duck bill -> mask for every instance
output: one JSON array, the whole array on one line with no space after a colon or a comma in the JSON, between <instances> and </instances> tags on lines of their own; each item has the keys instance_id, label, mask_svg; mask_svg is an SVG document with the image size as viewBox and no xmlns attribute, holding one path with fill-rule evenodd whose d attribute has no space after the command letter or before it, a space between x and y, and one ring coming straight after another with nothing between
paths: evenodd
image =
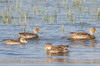
<instances>
[{"instance_id":1,"label":"duck bill","mask_svg":"<svg viewBox=\"0 0 100 66\"><path fill-rule=\"evenodd\" d=\"M100 32L96 31L94 32L96 33L100 33Z\"/></svg>"},{"instance_id":2,"label":"duck bill","mask_svg":"<svg viewBox=\"0 0 100 66\"><path fill-rule=\"evenodd\" d=\"M46 50L47 48L48 47L43 48Z\"/></svg>"},{"instance_id":3,"label":"duck bill","mask_svg":"<svg viewBox=\"0 0 100 66\"><path fill-rule=\"evenodd\" d=\"M39 32L42 32L40 29Z\"/></svg>"}]
</instances>

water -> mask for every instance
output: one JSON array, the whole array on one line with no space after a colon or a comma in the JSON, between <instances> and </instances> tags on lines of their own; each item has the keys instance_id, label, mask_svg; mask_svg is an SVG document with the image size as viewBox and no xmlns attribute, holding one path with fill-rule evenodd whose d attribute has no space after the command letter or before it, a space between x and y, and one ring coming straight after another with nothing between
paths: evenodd
<instances>
[{"instance_id":1,"label":"water","mask_svg":"<svg viewBox=\"0 0 100 66\"><path fill-rule=\"evenodd\" d=\"M3 24L2 22L2 18L0 17L0 64L3 65L50 65L55 65L59 66L64 65L86 65L99 65L100 63L100 45L99 34L95 33L96 38L95 40L85 41L75 41L67 40L67 36L70 35L70 32L83 31L88 32L88 30L90 26L94 26L99 32L100 30L100 25L99 23L100 21L96 19L92 19L91 14L92 16L92 11L91 13L92 8L90 7L94 7L92 4L91 0L87 1L86 2L83 6L84 8L87 4L89 7L89 14L86 14L82 13L81 16L77 16L80 14L76 10L72 8L71 11L72 9L73 14L76 14L76 22L70 22L69 16L67 20L66 16L66 12L67 12L65 8L65 0L59 1L61 0L45 0L47 1L43 0L35 1L37 0L27 0L29 1L23 0L17 0L15 1L11 0L7 1L5 0L1 0L0 7L0 15L1 17L4 9L12 8L13 18L12 23L10 24ZM24 11L28 12L26 33L27 32L32 32L33 27L37 27L41 29L43 33L39 33L39 38L29 40L29 43L22 45L4 45L3 42L4 39L17 39L19 35L18 34L18 33L23 32L24 25L22 24L20 26L19 17L20 16L19 12L17 12L18 9ZM44 49L44 47L46 44L47 43L51 43L54 45L64 44L65 45L70 45L70 47L68 48L70 52L68 53L59 55L55 54L48 55ZM46 21L41 18L43 18L43 14L41 12L37 12L36 17L34 14L34 7L41 10L44 8L44 14L49 13L47 14L53 15L55 7L57 11L57 23L54 23L53 19L50 23L50 21ZM95 0L96 3L95 8L100 8L100 4L99 6L100 1L99 0ZM62 24L64 24L65 31L63 34L62 29ZM69 3L69 7L71 7L72 1L68 0ZM24 16L22 22L23 24L24 20ZM16 7L19 6L19 7L17 10ZM19 1L18 2L18 3L15 2ZM14 5L17 4L19 5Z\"/></svg>"}]
</instances>

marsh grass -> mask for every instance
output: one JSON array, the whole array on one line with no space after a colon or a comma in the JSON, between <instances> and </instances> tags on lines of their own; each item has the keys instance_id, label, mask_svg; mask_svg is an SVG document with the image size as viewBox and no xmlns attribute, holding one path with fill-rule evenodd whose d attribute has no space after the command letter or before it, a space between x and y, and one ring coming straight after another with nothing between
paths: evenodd
<instances>
[{"instance_id":1,"label":"marsh grass","mask_svg":"<svg viewBox=\"0 0 100 66\"><path fill-rule=\"evenodd\" d=\"M53 15L54 19L54 23L57 23L57 12L55 7L54 9L54 14Z\"/></svg>"},{"instance_id":2,"label":"marsh grass","mask_svg":"<svg viewBox=\"0 0 100 66\"><path fill-rule=\"evenodd\" d=\"M73 22L73 15L71 11L70 10L70 15L69 13L70 18L70 22Z\"/></svg>"},{"instance_id":3,"label":"marsh grass","mask_svg":"<svg viewBox=\"0 0 100 66\"><path fill-rule=\"evenodd\" d=\"M89 6L85 6L87 7L83 8L83 12L85 13L86 14L84 15L89 14Z\"/></svg>"},{"instance_id":4,"label":"marsh grass","mask_svg":"<svg viewBox=\"0 0 100 66\"><path fill-rule=\"evenodd\" d=\"M24 12L24 32L26 32L27 26L27 19L28 13L26 12Z\"/></svg>"},{"instance_id":5,"label":"marsh grass","mask_svg":"<svg viewBox=\"0 0 100 66\"><path fill-rule=\"evenodd\" d=\"M53 14L45 13L43 9L42 13L43 11L42 16L42 22L53 23L57 23L57 15L56 8L54 8L54 13Z\"/></svg>"},{"instance_id":6,"label":"marsh grass","mask_svg":"<svg viewBox=\"0 0 100 66\"><path fill-rule=\"evenodd\" d=\"M62 25L62 33L64 33L65 32L64 25L63 23Z\"/></svg>"},{"instance_id":7,"label":"marsh grass","mask_svg":"<svg viewBox=\"0 0 100 66\"><path fill-rule=\"evenodd\" d=\"M73 15L73 21L76 22L76 15Z\"/></svg>"},{"instance_id":8,"label":"marsh grass","mask_svg":"<svg viewBox=\"0 0 100 66\"><path fill-rule=\"evenodd\" d=\"M68 0L66 2L66 9L69 9L69 5Z\"/></svg>"},{"instance_id":9,"label":"marsh grass","mask_svg":"<svg viewBox=\"0 0 100 66\"><path fill-rule=\"evenodd\" d=\"M19 12L19 0L16 0L16 11Z\"/></svg>"},{"instance_id":10,"label":"marsh grass","mask_svg":"<svg viewBox=\"0 0 100 66\"><path fill-rule=\"evenodd\" d=\"M93 8L92 13L92 19L100 20L100 8Z\"/></svg>"},{"instance_id":11,"label":"marsh grass","mask_svg":"<svg viewBox=\"0 0 100 66\"><path fill-rule=\"evenodd\" d=\"M92 5L93 3L93 8L90 8L89 3L88 5L88 1L84 0L72 0L72 2L68 0L64 0L62 1L58 0L55 4L57 3L57 7L55 6L50 9L52 10L50 11L54 11L52 13L49 11L47 11L51 8L50 7L48 7L48 5L52 5L53 3L50 4L49 2L51 1L47 0L42 0L36 1L35 2L31 1L33 2L32 8L33 6L33 9L31 9L33 13L32 18L36 17L38 18L38 15L42 15L40 16L39 16L40 18L41 16L42 22L46 22L51 24L52 23L56 24L60 22L57 22L58 18L57 19L59 12L60 14L62 10L61 9L65 8L64 9L63 11L67 11L65 13L67 22L76 22L77 19L79 23L80 22L82 21L80 21L82 18L79 19L79 17L84 16L84 19L86 15L90 15L91 11L92 13L92 19L95 19L100 20L100 8L97 8L96 0L91 0ZM17 13L18 14L20 13L19 17L18 15L19 20L19 24L24 24L24 31L25 31L27 24L27 22L26 24L27 20L26 19L28 19L27 14L26 15L24 14L23 13L24 10L21 10L25 8L21 7L22 4L20 0L13 1L15 2L15 6L10 6L10 1L12 0L7 0L9 1L4 5L6 5L2 14L2 22L5 24L11 24L13 21L13 17L12 19L13 13ZM8 6L7 5L8 2ZM63 8L62 7L63 4ZM61 16L60 18L62 18ZM24 21L26 20L26 22ZM28 10L27 11L28 13ZM66 13L67 12L69 13Z\"/></svg>"},{"instance_id":12,"label":"marsh grass","mask_svg":"<svg viewBox=\"0 0 100 66\"><path fill-rule=\"evenodd\" d=\"M37 9L38 8L34 7L34 16L38 15L37 14Z\"/></svg>"},{"instance_id":13,"label":"marsh grass","mask_svg":"<svg viewBox=\"0 0 100 66\"><path fill-rule=\"evenodd\" d=\"M97 20L100 20L100 8L97 8L96 10Z\"/></svg>"},{"instance_id":14,"label":"marsh grass","mask_svg":"<svg viewBox=\"0 0 100 66\"><path fill-rule=\"evenodd\" d=\"M5 10L4 12L3 10L2 19L3 24L11 24L12 22L12 15L9 15L7 10Z\"/></svg>"}]
</instances>

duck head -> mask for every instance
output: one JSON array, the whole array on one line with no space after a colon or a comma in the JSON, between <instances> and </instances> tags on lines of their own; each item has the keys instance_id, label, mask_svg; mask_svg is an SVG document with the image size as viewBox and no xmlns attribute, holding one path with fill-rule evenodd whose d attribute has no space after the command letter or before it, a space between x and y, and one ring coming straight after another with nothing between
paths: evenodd
<instances>
[{"instance_id":1,"label":"duck head","mask_svg":"<svg viewBox=\"0 0 100 66\"><path fill-rule=\"evenodd\" d=\"M43 32L38 28L34 28L33 30L35 34L40 33L38 32Z\"/></svg>"},{"instance_id":2,"label":"duck head","mask_svg":"<svg viewBox=\"0 0 100 66\"><path fill-rule=\"evenodd\" d=\"M94 27L90 27L89 31L91 35L92 33L92 36L94 32L97 32L95 28Z\"/></svg>"},{"instance_id":3,"label":"duck head","mask_svg":"<svg viewBox=\"0 0 100 66\"><path fill-rule=\"evenodd\" d=\"M47 43L44 49L50 50L52 48L52 44L51 43Z\"/></svg>"}]
</instances>

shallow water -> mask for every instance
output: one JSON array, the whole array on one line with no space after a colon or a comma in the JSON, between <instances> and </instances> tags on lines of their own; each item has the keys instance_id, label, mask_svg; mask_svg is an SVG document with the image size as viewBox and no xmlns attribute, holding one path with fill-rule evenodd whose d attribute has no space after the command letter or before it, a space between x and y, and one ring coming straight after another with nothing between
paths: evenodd
<instances>
[{"instance_id":1,"label":"shallow water","mask_svg":"<svg viewBox=\"0 0 100 66\"><path fill-rule=\"evenodd\" d=\"M82 18L82 23L79 22L81 22L79 18L78 20L79 17L77 17L77 22L75 23L73 23L69 21L66 22L66 18L65 11L64 7L65 5L63 0L58 2L58 1L51 0L47 0L47 3L43 5L43 1L45 0L41 0L39 5L36 3L39 3L35 0L27 0L29 1L24 0L20 0L19 3L22 8L22 10L24 10L28 11L30 17L27 17L27 32L32 32L32 28L35 27L37 27L41 29L42 31L43 32L39 33L39 38L35 39L33 39L29 40L29 43L21 45L4 45L3 42L4 39L17 39L19 35L18 34L18 33L23 32L23 25L19 25L19 17L18 19L19 14L15 12L14 12L15 10L13 9L13 18L14 16L13 23L11 24L3 24L2 22L2 18L0 18L0 64L3 65L36 65L50 65L48 64L54 65L58 65L56 66L63 65L96 65L100 64L100 38L99 36L100 34L95 33L96 38L95 40L83 41L74 41L68 40L67 36L71 33L69 32L84 31L88 32L88 30L90 26L94 26L99 32L100 30L100 25L99 23L100 21L95 19L91 19L91 13L85 17L84 18L84 14ZM42 18L40 13L37 14L37 16L34 16L34 11L33 13L32 7L44 7L45 11L51 14L53 13L52 10L52 9L57 8L57 15L58 13L57 19L57 23L47 23L46 21L42 22ZM54 45L62 44L66 45L70 45L70 47L68 48L70 52L65 54L58 54L60 55L54 54L48 54L47 55L46 50L43 49L46 43L51 43ZM4 11L3 10L8 8L7 4L10 4L9 7L14 7L16 2L12 0L11 0L8 2L6 2L2 0L0 4L0 12ZM87 2L91 10L92 5L91 2L87 1L85 1ZM64 24L65 31L63 34L62 29L62 24ZM99 4L100 2L99 0L96 0L96 4ZM96 8L100 8L100 5L96 5ZM70 5L71 3L71 1L69 0L68 0ZM58 4L62 4L60 5L58 7ZM3 15L1 14L0 14L1 17ZM85 5L84 6L85 8ZM46 9L47 8L49 9ZM77 15L77 12L76 13Z\"/></svg>"}]
</instances>

